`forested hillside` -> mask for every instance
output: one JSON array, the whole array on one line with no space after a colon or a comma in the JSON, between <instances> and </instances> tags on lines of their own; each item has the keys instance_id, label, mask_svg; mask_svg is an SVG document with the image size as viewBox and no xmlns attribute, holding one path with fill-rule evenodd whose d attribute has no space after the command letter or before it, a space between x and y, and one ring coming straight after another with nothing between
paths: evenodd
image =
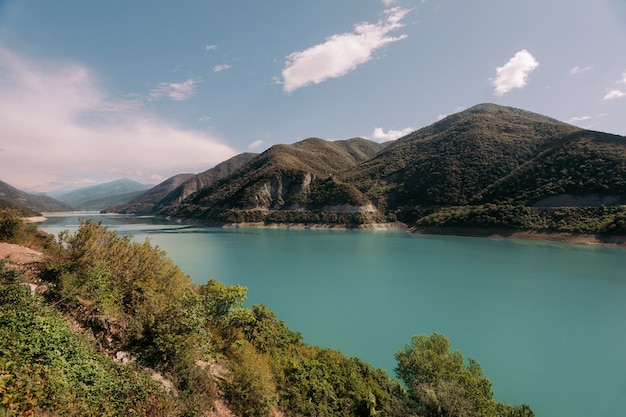
<instances>
[{"instance_id":1,"label":"forested hillside","mask_svg":"<svg viewBox=\"0 0 626 417\"><path fill-rule=\"evenodd\" d=\"M481 104L451 116L385 145L362 139L332 142L314 138L288 145L276 145L206 185L196 187L193 193L172 193L158 204L156 214L197 219L214 224L241 223L292 223L338 225L361 227L376 223L403 223L407 226L432 231L456 228L528 230L550 233L558 232L616 236L623 234L626 197L626 138L579 128L539 114L493 104Z\"/></svg>"},{"instance_id":2,"label":"forested hillside","mask_svg":"<svg viewBox=\"0 0 626 417\"><path fill-rule=\"evenodd\" d=\"M315 138L311 138L291 145L276 145L252 160L231 175L200 191L189 199L184 200L176 210L163 209L159 213L185 217L208 219L230 222L229 217L241 215L241 221L256 221L256 216L259 212L276 211L309 211L329 206L345 205L355 207L352 211L358 211L358 207L369 204L354 187L332 180L333 175L368 159L384 147L374 142L358 138L342 141L331 142Z\"/></svg>"},{"instance_id":3,"label":"forested hillside","mask_svg":"<svg viewBox=\"0 0 626 417\"><path fill-rule=\"evenodd\" d=\"M491 383L474 360L465 360L460 352L450 350L450 342L441 334L417 336L396 353L398 376L405 386L371 365L333 350L305 344L300 334L291 330L263 304L244 308L247 289L237 285L229 286L212 279L202 285L195 285L162 251L147 242L139 243L88 220L74 234L62 233L58 240L21 221L18 212L0 212L0 243L28 244L43 252L46 261L28 265L0 262L0 415L93 416L200 416L225 406L236 416L431 416L454 415L506 417L534 415L529 406L510 406L494 401Z\"/></svg>"}]
</instances>

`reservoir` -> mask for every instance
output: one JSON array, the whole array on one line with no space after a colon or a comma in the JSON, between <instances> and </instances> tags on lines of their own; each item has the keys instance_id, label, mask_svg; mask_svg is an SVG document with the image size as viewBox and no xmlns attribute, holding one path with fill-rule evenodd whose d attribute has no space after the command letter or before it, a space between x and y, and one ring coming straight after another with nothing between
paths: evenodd
<instances>
[{"instance_id":1,"label":"reservoir","mask_svg":"<svg viewBox=\"0 0 626 417\"><path fill-rule=\"evenodd\" d=\"M418 334L442 333L451 340L453 348L476 360L493 384L496 400L512 404L528 403L538 416L611 417L622 415L626 409L626 248L564 244L551 242L409 234L399 231L301 230L269 229L226 229L171 223L150 218L120 216L82 215L103 223L120 234L131 234L140 242L147 238L163 249L198 284L213 278L230 285L239 284L249 287L247 305L265 303L290 329L302 333L305 342L339 350L350 356L357 356L394 376L394 353ZM51 216L39 228L53 234L78 227L78 216Z\"/></svg>"}]
</instances>

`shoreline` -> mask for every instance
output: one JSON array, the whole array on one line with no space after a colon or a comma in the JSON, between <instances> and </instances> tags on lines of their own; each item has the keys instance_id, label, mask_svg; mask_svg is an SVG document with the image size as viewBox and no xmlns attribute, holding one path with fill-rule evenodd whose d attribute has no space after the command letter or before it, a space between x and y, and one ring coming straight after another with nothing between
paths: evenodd
<instances>
[{"instance_id":1,"label":"shoreline","mask_svg":"<svg viewBox=\"0 0 626 417\"><path fill-rule=\"evenodd\" d=\"M408 232L419 234L458 236L494 238L526 240L533 240L565 243L587 245L594 245L626 247L626 236L622 235L605 235L574 233L556 232L545 232L532 230L496 229L473 228L417 227L411 227Z\"/></svg>"},{"instance_id":2,"label":"shoreline","mask_svg":"<svg viewBox=\"0 0 626 417\"><path fill-rule=\"evenodd\" d=\"M244 222L242 223L228 223L217 227L226 228L258 228L281 229L310 230L379 230L383 231L390 230L409 230L406 224L398 222L392 223L374 223L355 225L320 223L275 223L253 222Z\"/></svg>"},{"instance_id":3,"label":"shoreline","mask_svg":"<svg viewBox=\"0 0 626 417\"><path fill-rule=\"evenodd\" d=\"M316 223L270 223L258 222L224 223L209 222L198 219L155 215L152 217L167 219L174 222L202 225L210 227L231 228L259 228L305 230L339 230L402 231L418 234L456 236L530 240L586 245L596 245L622 247L626 247L626 235L605 235L559 232L551 232L532 230L520 230L499 228L455 227L410 227L406 224L401 222L360 224L356 225L344 224ZM97 213L104 215L125 215L118 213ZM56 215L62 215L66 213L52 213ZM76 214L70 212L66 214Z\"/></svg>"}]
</instances>

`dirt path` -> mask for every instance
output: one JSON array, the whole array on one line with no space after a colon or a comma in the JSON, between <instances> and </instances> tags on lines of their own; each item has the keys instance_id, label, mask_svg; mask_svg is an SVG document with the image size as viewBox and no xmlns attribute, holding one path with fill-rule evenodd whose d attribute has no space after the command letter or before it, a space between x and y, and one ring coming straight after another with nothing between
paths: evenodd
<instances>
[{"instance_id":1,"label":"dirt path","mask_svg":"<svg viewBox=\"0 0 626 417\"><path fill-rule=\"evenodd\" d=\"M22 269L26 269L29 265L43 262L45 256L42 253L26 247L14 244L4 242L0 242L0 260L5 260L7 266Z\"/></svg>"}]
</instances>

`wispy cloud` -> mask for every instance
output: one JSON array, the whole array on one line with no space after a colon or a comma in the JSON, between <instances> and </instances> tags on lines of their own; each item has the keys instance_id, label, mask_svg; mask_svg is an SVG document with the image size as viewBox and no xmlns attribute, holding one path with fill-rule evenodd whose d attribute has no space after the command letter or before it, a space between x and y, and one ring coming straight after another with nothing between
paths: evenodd
<instances>
[{"instance_id":1,"label":"wispy cloud","mask_svg":"<svg viewBox=\"0 0 626 417\"><path fill-rule=\"evenodd\" d=\"M47 62L28 59L6 49L0 49L0 147L5 151L0 153L1 179L17 187L32 191L46 191L68 184L86 180L93 181L111 180L117 178L116 172L142 173L140 180L163 178L181 172L199 172L234 155L236 151L223 144L219 137L179 127L160 119L139 106L121 106L99 83L95 73L82 65L63 62Z\"/></svg>"},{"instance_id":2,"label":"wispy cloud","mask_svg":"<svg viewBox=\"0 0 626 417\"><path fill-rule=\"evenodd\" d=\"M386 132L381 128L376 127L372 134L372 138L378 141L384 142L385 141L395 140L401 137L405 136L410 133L415 129L409 127L399 130L390 130Z\"/></svg>"},{"instance_id":3,"label":"wispy cloud","mask_svg":"<svg viewBox=\"0 0 626 417\"><path fill-rule=\"evenodd\" d=\"M495 96L502 96L514 89L522 88L526 86L529 75L539 66L539 63L527 49L517 52L505 65L496 68L496 78L491 80L492 84L495 88L494 93Z\"/></svg>"},{"instance_id":4,"label":"wispy cloud","mask_svg":"<svg viewBox=\"0 0 626 417\"><path fill-rule=\"evenodd\" d=\"M207 51L215 50L217 49L217 45L213 44L209 44L211 45L206 45L205 48Z\"/></svg>"},{"instance_id":5,"label":"wispy cloud","mask_svg":"<svg viewBox=\"0 0 626 417\"><path fill-rule=\"evenodd\" d=\"M285 67L282 72L283 91L290 93L300 88L313 84L319 84L329 79L343 76L363 64L371 60L374 52L386 45L406 38L406 35L390 36L390 33L404 26L401 21L411 10L399 7L385 9L385 19L376 23L360 23L354 26L353 32L338 34L328 37L324 42L301 51L294 52L287 56Z\"/></svg>"},{"instance_id":6,"label":"wispy cloud","mask_svg":"<svg viewBox=\"0 0 626 417\"><path fill-rule=\"evenodd\" d=\"M161 83L150 92L150 98L154 100L165 97L177 101L184 101L196 94L198 81L199 80L189 79L179 83Z\"/></svg>"},{"instance_id":7,"label":"wispy cloud","mask_svg":"<svg viewBox=\"0 0 626 417\"><path fill-rule=\"evenodd\" d=\"M591 119L593 117L589 116L576 116L567 120L566 123L573 124L574 124Z\"/></svg>"},{"instance_id":8,"label":"wispy cloud","mask_svg":"<svg viewBox=\"0 0 626 417\"><path fill-rule=\"evenodd\" d=\"M626 96L626 71L623 72L620 79L615 83L617 87L611 90L605 95L604 100L609 100L621 98Z\"/></svg>"},{"instance_id":9,"label":"wispy cloud","mask_svg":"<svg viewBox=\"0 0 626 417\"><path fill-rule=\"evenodd\" d=\"M255 149L260 147L264 142L263 140L257 140L251 143L246 147L249 149Z\"/></svg>"},{"instance_id":10,"label":"wispy cloud","mask_svg":"<svg viewBox=\"0 0 626 417\"><path fill-rule=\"evenodd\" d=\"M594 67L589 66L583 67L575 66L569 70L570 74L574 75L590 71Z\"/></svg>"},{"instance_id":11,"label":"wispy cloud","mask_svg":"<svg viewBox=\"0 0 626 417\"><path fill-rule=\"evenodd\" d=\"M228 64L220 64L222 65L218 65L214 66L213 71L213 72L217 73L228 69L232 68L232 65Z\"/></svg>"}]
</instances>

